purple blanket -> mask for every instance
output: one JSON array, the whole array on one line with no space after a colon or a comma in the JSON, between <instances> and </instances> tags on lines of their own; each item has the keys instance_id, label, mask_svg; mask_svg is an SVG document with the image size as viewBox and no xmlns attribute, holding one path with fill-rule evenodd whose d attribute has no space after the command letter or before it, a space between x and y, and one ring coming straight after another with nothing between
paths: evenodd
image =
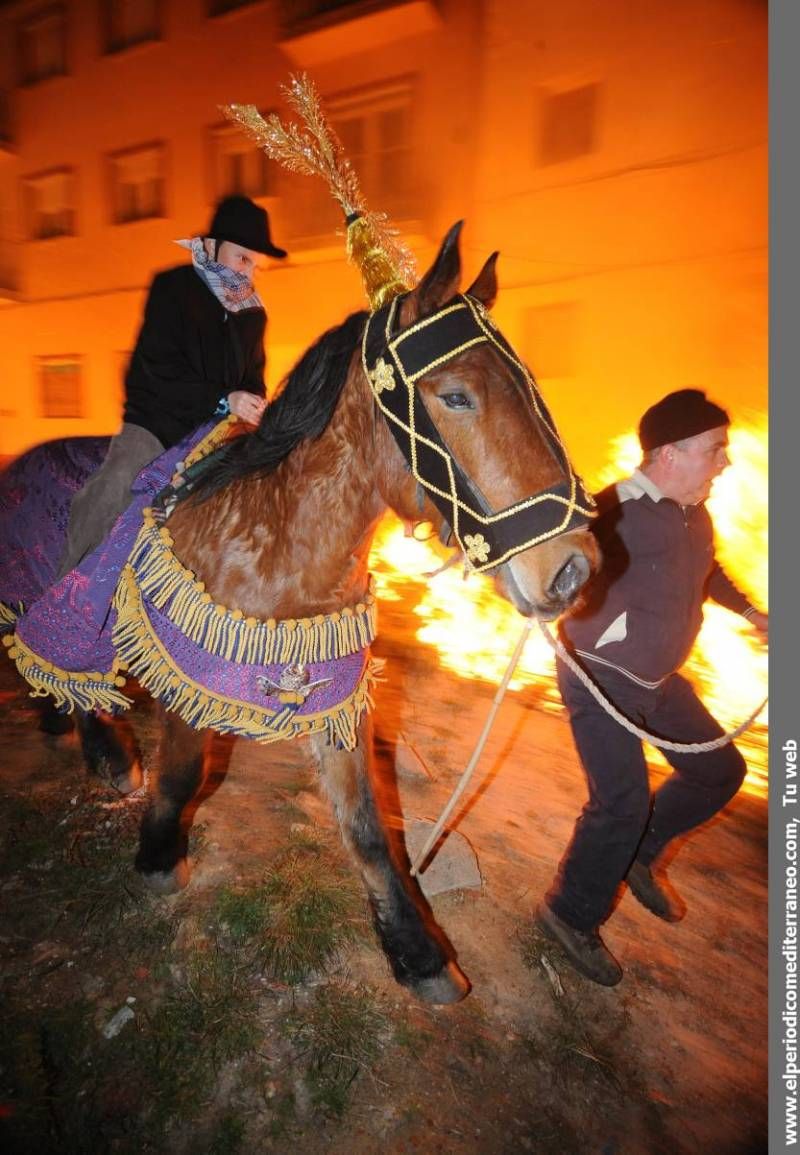
<instances>
[{"instance_id":1,"label":"purple blanket","mask_svg":"<svg viewBox=\"0 0 800 1155\"><path fill-rule=\"evenodd\" d=\"M104 460L110 441L110 437L81 437L48 442L28 451L8 466L0 475L0 541L2 545L2 557L0 561L0 601L18 608L21 603L29 607L51 584L65 544L67 521L72 498Z\"/></svg>"},{"instance_id":2,"label":"purple blanket","mask_svg":"<svg viewBox=\"0 0 800 1155\"><path fill-rule=\"evenodd\" d=\"M324 730L337 745L354 748L359 718L370 705L370 688L379 666L369 658L369 646L375 635L375 598L335 614L287 622L260 622L212 602L203 585L174 555L169 530L159 527L150 509L154 496L170 482L179 463L199 459L218 443L230 427L206 426L147 466L132 485L133 500L102 545L58 583L46 588L63 547L68 506L72 494L102 458L107 442L97 438L78 455L70 443L51 443L29 453L13 467L12 485L0 486L0 530L10 544L8 570L0 575L6 623L16 631L4 638L12 658L37 695L50 694L60 707L113 710L131 704L121 691L126 667L159 700L193 726L247 736L263 742ZM58 473L58 466L68 458L67 482ZM21 601L26 610L13 620Z\"/></svg>"},{"instance_id":3,"label":"purple blanket","mask_svg":"<svg viewBox=\"0 0 800 1155\"><path fill-rule=\"evenodd\" d=\"M44 675L66 673L89 676L87 681L105 687L93 702L79 691L72 705L109 707L129 705L126 698L113 688L120 684L111 633L114 624L113 595L142 523L142 511L171 479L176 465L216 427L206 424L145 467L130 489L134 497L102 544L54 586L50 584L65 544L69 501L104 458L110 438L79 438L38 446L12 464L0 480L0 531L7 548L0 564L0 601L16 613L22 604L24 611L14 624L17 654L10 650L23 677L28 677L27 665L20 661L24 649L37 656ZM46 686L32 684L37 692L46 692ZM54 692L56 702L68 700Z\"/></svg>"}]
</instances>

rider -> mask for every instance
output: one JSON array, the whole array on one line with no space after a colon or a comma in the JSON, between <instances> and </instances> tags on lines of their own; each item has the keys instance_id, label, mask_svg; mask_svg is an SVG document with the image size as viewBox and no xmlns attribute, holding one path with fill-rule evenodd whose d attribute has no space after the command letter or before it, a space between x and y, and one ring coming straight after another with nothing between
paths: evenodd
<instances>
[{"instance_id":1,"label":"rider","mask_svg":"<svg viewBox=\"0 0 800 1155\"><path fill-rule=\"evenodd\" d=\"M268 212L244 196L229 196L217 204L206 236L176 242L191 251L192 262L158 272L151 283L144 318L125 378L126 395L122 429L112 440L104 462L72 500L66 546L55 580L62 578L103 540L130 501L130 484L146 465L201 424L229 412L250 425L258 424L265 406L265 309L253 286L253 273L265 265L267 257L285 259L286 251L271 243Z\"/></svg>"},{"instance_id":2,"label":"rider","mask_svg":"<svg viewBox=\"0 0 800 1155\"><path fill-rule=\"evenodd\" d=\"M676 742L706 742L724 733L678 670L687 657L702 624L702 605L707 595L766 633L769 621L738 591L714 558L712 522L705 505L713 480L728 466L728 413L694 388L669 394L643 414L638 431L644 460L631 477L607 489L597 500L600 514L594 527L605 562L581 609L562 623L563 641L619 710L637 725ZM652 798L641 740L607 714L571 669L557 661L559 686L590 791L552 885L536 914L539 928L561 944L573 966L591 980L610 987L620 981L623 971L598 934L598 927L608 916L623 878L638 901L663 921L679 921L686 911L682 901L654 866L672 840L712 817L737 793L746 772L745 761L732 743L702 754L663 751L674 771Z\"/></svg>"}]
</instances>

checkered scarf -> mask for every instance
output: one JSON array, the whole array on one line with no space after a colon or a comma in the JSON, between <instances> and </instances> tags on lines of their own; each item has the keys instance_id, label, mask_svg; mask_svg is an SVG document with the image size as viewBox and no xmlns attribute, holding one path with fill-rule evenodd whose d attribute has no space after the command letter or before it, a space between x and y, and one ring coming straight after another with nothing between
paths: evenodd
<instances>
[{"instance_id":1,"label":"checkered scarf","mask_svg":"<svg viewBox=\"0 0 800 1155\"><path fill-rule=\"evenodd\" d=\"M207 285L210 290L228 312L235 312L264 307L249 278L232 270L208 256L201 237L197 236L191 238L178 240L174 243L190 250L194 268Z\"/></svg>"}]
</instances>

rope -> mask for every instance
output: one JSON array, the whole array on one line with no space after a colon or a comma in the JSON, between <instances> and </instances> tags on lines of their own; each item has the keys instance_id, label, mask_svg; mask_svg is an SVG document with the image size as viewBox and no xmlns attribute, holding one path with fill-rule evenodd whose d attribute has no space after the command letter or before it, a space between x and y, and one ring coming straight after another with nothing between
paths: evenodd
<instances>
[{"instance_id":1,"label":"rope","mask_svg":"<svg viewBox=\"0 0 800 1155\"><path fill-rule=\"evenodd\" d=\"M767 696L747 719L733 730L713 740L694 743L679 743L658 737L638 727L622 714L571 656L559 640L552 635L543 621L537 619L540 630L550 646L578 677L605 711L629 732L656 747L680 753L704 753L720 748L732 741L752 725L767 703ZM411 868L411 877L416 876L439 837L443 828L470 780L484 747L498 710L527 641L534 619L527 619L493 702L481 733L468 763L439 818Z\"/></svg>"},{"instance_id":2,"label":"rope","mask_svg":"<svg viewBox=\"0 0 800 1155\"><path fill-rule=\"evenodd\" d=\"M718 749L732 741L752 725L767 703L767 696L760 704L739 726L715 739L704 742L688 743L679 743L658 737L636 726L615 707L586 672L579 665L569 653L560 641L551 634L544 622L539 621L540 630L548 643L562 660L576 675L606 712L623 727L634 735L656 747L680 753L703 753Z\"/></svg>"},{"instance_id":3,"label":"rope","mask_svg":"<svg viewBox=\"0 0 800 1155\"><path fill-rule=\"evenodd\" d=\"M412 877L417 875L419 869L426 859L430 851L435 844L446 822L467 785L476 766L511 678L518 663L533 624L533 619L527 619L500 685L496 693L485 724L474 749L471 758L442 813L410 871Z\"/></svg>"}]
</instances>

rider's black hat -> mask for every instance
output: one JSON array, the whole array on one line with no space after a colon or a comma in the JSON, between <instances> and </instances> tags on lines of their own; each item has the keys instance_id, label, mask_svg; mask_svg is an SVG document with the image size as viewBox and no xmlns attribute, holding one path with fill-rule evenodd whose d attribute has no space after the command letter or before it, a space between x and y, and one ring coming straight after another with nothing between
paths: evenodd
<instances>
[{"instance_id":1,"label":"rider's black hat","mask_svg":"<svg viewBox=\"0 0 800 1155\"><path fill-rule=\"evenodd\" d=\"M245 196L234 195L225 198L217 204L210 226L206 235L220 242L226 241L237 244L245 248L279 259L285 258L288 254L285 250L273 244L270 237L269 217L267 211Z\"/></svg>"}]
</instances>

